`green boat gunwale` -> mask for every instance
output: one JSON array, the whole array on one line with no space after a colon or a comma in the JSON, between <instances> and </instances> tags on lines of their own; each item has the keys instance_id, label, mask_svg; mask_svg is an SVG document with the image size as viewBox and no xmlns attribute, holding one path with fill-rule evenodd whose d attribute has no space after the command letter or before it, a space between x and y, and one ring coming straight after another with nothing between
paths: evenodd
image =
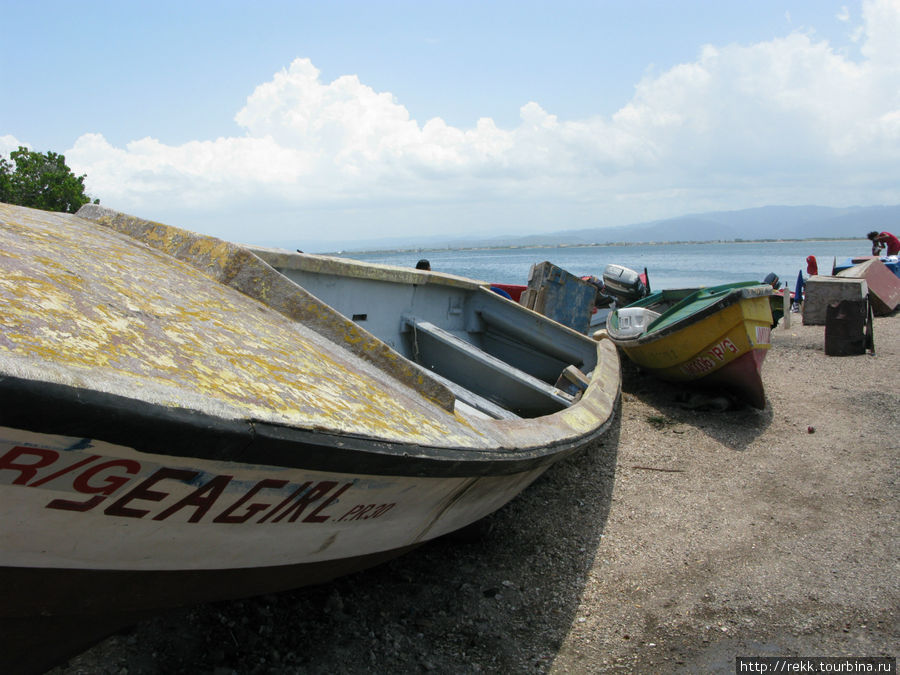
<instances>
[{"instance_id":1,"label":"green boat gunwale","mask_svg":"<svg viewBox=\"0 0 900 675\"><path fill-rule=\"evenodd\" d=\"M689 293L648 325L644 332L634 338L615 338L616 342L624 347L635 347L653 342L670 335L719 312L725 308L747 298L766 297L772 295L771 287L751 281L694 289L679 289L658 291L627 306L631 307L647 307L664 299L666 294ZM697 311L674 319L677 313L696 303L705 295L709 295L710 301ZM612 322L616 316L614 311L609 317Z\"/></svg>"}]
</instances>

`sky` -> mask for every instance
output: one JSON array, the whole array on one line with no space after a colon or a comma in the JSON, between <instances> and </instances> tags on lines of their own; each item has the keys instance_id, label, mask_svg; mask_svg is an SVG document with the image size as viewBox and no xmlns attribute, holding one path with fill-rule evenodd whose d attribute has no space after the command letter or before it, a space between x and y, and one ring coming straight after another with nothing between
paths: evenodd
<instances>
[{"instance_id":1,"label":"sky","mask_svg":"<svg viewBox=\"0 0 900 675\"><path fill-rule=\"evenodd\" d=\"M431 1L143 0L0 0L0 156L20 147L60 153L102 206L235 241L316 246L391 237L399 241L438 237L514 235L629 224L695 213L770 205L865 206L900 202L900 0L759 0Z\"/></svg>"}]
</instances>

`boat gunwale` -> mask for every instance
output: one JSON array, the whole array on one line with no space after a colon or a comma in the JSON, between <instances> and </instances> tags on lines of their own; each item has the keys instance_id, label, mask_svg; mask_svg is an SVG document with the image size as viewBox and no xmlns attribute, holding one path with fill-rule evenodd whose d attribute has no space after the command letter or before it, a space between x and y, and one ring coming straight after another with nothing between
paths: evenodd
<instances>
[{"instance_id":1,"label":"boat gunwale","mask_svg":"<svg viewBox=\"0 0 900 675\"><path fill-rule=\"evenodd\" d=\"M276 270L280 267L303 272L341 276L403 284L422 285L441 285L473 290L490 287L491 283L433 270L424 270L359 260L325 254L315 254L298 251L294 252L280 248L251 245L242 245L244 247Z\"/></svg>"},{"instance_id":2,"label":"boat gunwale","mask_svg":"<svg viewBox=\"0 0 900 675\"><path fill-rule=\"evenodd\" d=\"M613 422L619 402L620 388L610 402L601 400L599 422L585 431L563 434L528 448L490 447L439 447L287 426L249 418L227 419L190 409L172 407L73 386L4 376L0 381L0 425L30 432L106 442L154 455L241 463L256 466L267 466L353 474L448 477L506 475L527 471L556 461L602 436ZM572 407L537 419L489 420L501 438L504 432L539 424L546 427L553 417L561 427L563 416L587 401L581 400ZM593 398L604 399L606 393L602 388Z\"/></svg>"},{"instance_id":3,"label":"boat gunwale","mask_svg":"<svg viewBox=\"0 0 900 675\"><path fill-rule=\"evenodd\" d=\"M453 411L456 396L424 370L271 267L247 249L234 244L92 205L69 217L90 221L191 265L215 282L229 287L272 308L293 321L313 324L309 328L332 340L343 337L345 330L367 339L365 346L351 341L348 349L408 386L479 435L483 442L440 446L436 442L396 441L381 436L312 427L295 427L242 415L229 415L148 401L135 396L46 380L36 376L19 374L0 377L0 425L28 431L108 442L151 454L241 461L255 465L293 466L317 470L360 472L362 456L368 472L378 474L455 476L508 474L547 464L604 434L614 418L621 390L618 356L612 343L594 343L596 362L587 391L575 405L539 418L510 420L471 419ZM490 290L468 279L471 289L488 295ZM398 366L404 371L399 376L391 371ZM302 448L313 448L312 459Z\"/></svg>"},{"instance_id":4,"label":"boat gunwale","mask_svg":"<svg viewBox=\"0 0 900 675\"><path fill-rule=\"evenodd\" d=\"M755 284L731 290L713 303L707 305L697 312L692 313L673 323L667 325L656 331L645 331L639 335L632 338L617 338L610 330L609 337L614 343L624 349L634 348L655 342L687 328L717 313L730 306L743 300L751 300L765 297L767 304L772 293L746 294L747 289L762 287L769 288L762 284ZM639 303L634 303L628 307L642 306ZM654 323L666 316L665 312ZM686 296L681 302L687 299L691 296ZM672 311L677 305L666 311ZM695 289L699 291L705 289Z\"/></svg>"}]
</instances>

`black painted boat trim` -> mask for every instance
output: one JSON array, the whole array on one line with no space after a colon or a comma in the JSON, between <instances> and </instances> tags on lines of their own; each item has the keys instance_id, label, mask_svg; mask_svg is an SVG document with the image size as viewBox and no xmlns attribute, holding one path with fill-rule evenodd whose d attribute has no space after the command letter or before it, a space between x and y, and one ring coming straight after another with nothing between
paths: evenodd
<instances>
[{"instance_id":1,"label":"black painted boat trim","mask_svg":"<svg viewBox=\"0 0 900 675\"><path fill-rule=\"evenodd\" d=\"M447 477L509 475L532 470L549 464L577 450L605 433L612 417L588 434L538 448L520 451L430 447L381 441L377 439L330 434L251 420L230 420L183 408L174 408L111 394L64 385L10 377L0 377L0 425L35 432L103 441L158 455L334 472L379 475Z\"/></svg>"}]
</instances>

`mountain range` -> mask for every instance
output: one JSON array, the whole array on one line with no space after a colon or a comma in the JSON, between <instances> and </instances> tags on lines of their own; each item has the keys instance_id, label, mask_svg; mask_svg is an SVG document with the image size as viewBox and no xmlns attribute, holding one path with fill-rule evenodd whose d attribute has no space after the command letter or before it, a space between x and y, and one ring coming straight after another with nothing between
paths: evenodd
<instances>
[{"instance_id":1,"label":"mountain range","mask_svg":"<svg viewBox=\"0 0 900 675\"><path fill-rule=\"evenodd\" d=\"M900 232L900 205L887 206L856 206L840 208L817 206L768 206L741 210L707 212L620 226L573 229L521 236L510 235L487 237L414 237L344 241L307 242L307 251L352 251L402 249L511 247L690 241L721 241L773 239L864 238L870 230ZM270 242L277 247L292 248L287 242Z\"/></svg>"}]
</instances>

